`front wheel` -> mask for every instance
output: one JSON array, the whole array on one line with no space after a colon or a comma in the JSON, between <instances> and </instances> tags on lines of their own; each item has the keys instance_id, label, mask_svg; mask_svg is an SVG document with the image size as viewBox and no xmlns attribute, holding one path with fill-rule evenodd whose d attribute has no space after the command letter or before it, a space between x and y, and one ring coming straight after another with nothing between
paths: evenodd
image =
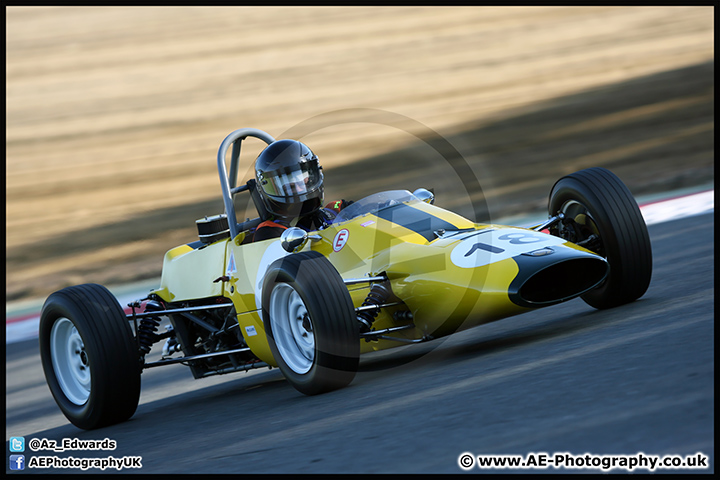
<instances>
[{"instance_id":1,"label":"front wheel","mask_svg":"<svg viewBox=\"0 0 720 480\"><path fill-rule=\"evenodd\" d=\"M345 387L353 380L358 368L360 346L359 327L350 295L339 274L329 261L318 252L308 251L286 256L273 263L266 273L262 295L262 309L264 324L271 350L280 369L290 384L304 394L313 395Z\"/></svg>"},{"instance_id":2,"label":"front wheel","mask_svg":"<svg viewBox=\"0 0 720 480\"><path fill-rule=\"evenodd\" d=\"M551 229L551 233L574 243L578 243L606 258L610 266L609 277L597 288L580 297L588 304L599 309L611 308L631 302L641 297L648 288L652 273L652 252L647 227L638 206L629 190L617 176L603 168L588 168L561 178L551 190L549 201L549 212L551 216L563 214L564 221Z\"/></svg>"},{"instance_id":3,"label":"front wheel","mask_svg":"<svg viewBox=\"0 0 720 480\"><path fill-rule=\"evenodd\" d=\"M40 355L47 383L56 402L69 421L79 428L89 430L125 421L133 415L139 403L141 376L140 360L132 332L124 312L116 299L105 287L93 283L65 288L50 295L43 306L39 328Z\"/></svg>"}]
</instances>

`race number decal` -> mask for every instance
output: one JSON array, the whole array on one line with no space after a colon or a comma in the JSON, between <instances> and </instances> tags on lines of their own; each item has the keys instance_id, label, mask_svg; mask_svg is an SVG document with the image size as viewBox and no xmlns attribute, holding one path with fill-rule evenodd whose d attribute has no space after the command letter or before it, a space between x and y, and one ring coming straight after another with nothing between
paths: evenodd
<instances>
[{"instance_id":1,"label":"race number decal","mask_svg":"<svg viewBox=\"0 0 720 480\"><path fill-rule=\"evenodd\" d=\"M346 229L342 229L334 237L332 245L335 252L339 252L344 247L348 240L349 236L349 231Z\"/></svg>"},{"instance_id":2,"label":"race number decal","mask_svg":"<svg viewBox=\"0 0 720 480\"><path fill-rule=\"evenodd\" d=\"M564 244L565 240L561 238L534 231L508 228L493 230L484 230L477 234L466 236L456 245L451 253L451 262L460 268L474 268L510 258L546 247Z\"/></svg>"}]
</instances>

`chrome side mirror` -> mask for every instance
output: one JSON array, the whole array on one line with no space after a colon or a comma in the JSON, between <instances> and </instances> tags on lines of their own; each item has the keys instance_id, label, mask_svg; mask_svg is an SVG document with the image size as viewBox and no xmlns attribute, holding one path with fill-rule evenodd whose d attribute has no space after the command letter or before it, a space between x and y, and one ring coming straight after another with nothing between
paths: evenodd
<instances>
[{"instance_id":1,"label":"chrome side mirror","mask_svg":"<svg viewBox=\"0 0 720 480\"><path fill-rule=\"evenodd\" d=\"M282 246L285 251L292 253L301 249L304 247L307 241L307 232L300 228L296 227L290 227L283 232L280 237Z\"/></svg>"},{"instance_id":2,"label":"chrome side mirror","mask_svg":"<svg viewBox=\"0 0 720 480\"><path fill-rule=\"evenodd\" d=\"M434 204L435 197L433 193L428 190L424 188L417 188L413 193L414 196L425 202L429 204Z\"/></svg>"},{"instance_id":3,"label":"chrome side mirror","mask_svg":"<svg viewBox=\"0 0 720 480\"><path fill-rule=\"evenodd\" d=\"M289 253L294 253L303 249L308 240L319 240L323 238L318 235L310 235L304 230L298 227L290 227L283 232L280 237L282 248Z\"/></svg>"}]
</instances>

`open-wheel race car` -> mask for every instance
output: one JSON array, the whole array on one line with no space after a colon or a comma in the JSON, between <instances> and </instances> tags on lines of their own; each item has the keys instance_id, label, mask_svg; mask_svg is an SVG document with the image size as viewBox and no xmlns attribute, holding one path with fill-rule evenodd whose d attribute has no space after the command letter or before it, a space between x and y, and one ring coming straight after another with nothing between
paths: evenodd
<instances>
[{"instance_id":1,"label":"open-wheel race car","mask_svg":"<svg viewBox=\"0 0 720 480\"><path fill-rule=\"evenodd\" d=\"M261 130L246 128L233 131L220 145L217 161L225 212L196 221L200 239L171 249L165 254L160 286L131 304L129 314L106 288L93 283L69 287L50 294L42 309L39 337L42 365L52 394L65 416L80 429L92 429L128 420L138 407L143 369L181 363L189 366L195 378L263 367L279 367L287 381L301 393L313 395L348 386L355 377L362 353L436 339L461 330L579 297L598 310L618 306L640 298L648 288L652 268L651 249L647 229L637 204L626 186L610 171L600 168L586 169L560 178L550 190L547 221L527 228L477 223L435 205L433 194L427 189L386 191L372 194L338 211L335 217L316 230L288 227L279 238L252 239L257 227L270 216L260 196L257 177L237 186L241 143L250 136L272 145L276 140ZM258 218L237 222L234 198L249 194L258 212ZM152 347L162 343L160 360L145 361ZM158 329L162 321L169 322L165 331ZM229 174L226 157L230 151Z\"/></svg>"}]
</instances>

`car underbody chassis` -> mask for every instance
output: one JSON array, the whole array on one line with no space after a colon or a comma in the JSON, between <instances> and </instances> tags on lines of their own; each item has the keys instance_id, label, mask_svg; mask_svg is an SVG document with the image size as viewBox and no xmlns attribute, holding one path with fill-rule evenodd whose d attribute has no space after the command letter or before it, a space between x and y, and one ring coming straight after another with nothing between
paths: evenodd
<instances>
[{"instance_id":1,"label":"car underbody chassis","mask_svg":"<svg viewBox=\"0 0 720 480\"><path fill-rule=\"evenodd\" d=\"M247 345L240 329L234 305L223 297L209 299L207 303L191 302L164 305L157 296L152 295L128 304L133 313L125 315L132 324L143 369L181 363L189 366L195 378L260 368L273 368L269 364L258 359ZM429 335L416 339L393 337L393 333L414 328L411 312L407 309L394 311L393 319L401 325L375 330L372 325L382 308L398 307L403 303L398 301L388 302L392 294L387 286L387 278L383 276L369 278L348 279L343 281L344 285L372 284L368 295L361 305L354 308L358 323L358 338L367 342L381 339L403 343L417 343L433 339ZM146 362L145 357L155 344L164 340L161 360ZM169 319L164 332L159 332L164 319ZM173 356L180 351L182 356ZM136 311L144 307L144 312Z\"/></svg>"},{"instance_id":2,"label":"car underbody chassis","mask_svg":"<svg viewBox=\"0 0 720 480\"><path fill-rule=\"evenodd\" d=\"M93 429L127 420L137 411L143 370L180 363L189 366L194 378L262 368L279 368L290 385L303 394L314 395L345 387L354 380L362 353L436 339L454 332L579 297L595 309L615 308L641 297L648 287L653 269L648 231L636 202L621 180L606 169L590 168L562 177L550 190L547 221L527 228L474 222L436 205L433 193L423 188L374 193L343 208L333 219L313 232L290 226L280 238L252 241L257 225L271 218L259 197L256 179L238 184L241 143L250 136L271 145L276 139L259 130L246 128L232 132L221 144L217 159L224 209L196 221L199 237L166 252L159 286L131 304L128 314L113 295L100 284L69 286L50 295L42 308L39 337L41 358L48 385L61 411L78 428ZM235 199L243 194L254 204L259 217L237 222Z\"/></svg>"}]
</instances>

